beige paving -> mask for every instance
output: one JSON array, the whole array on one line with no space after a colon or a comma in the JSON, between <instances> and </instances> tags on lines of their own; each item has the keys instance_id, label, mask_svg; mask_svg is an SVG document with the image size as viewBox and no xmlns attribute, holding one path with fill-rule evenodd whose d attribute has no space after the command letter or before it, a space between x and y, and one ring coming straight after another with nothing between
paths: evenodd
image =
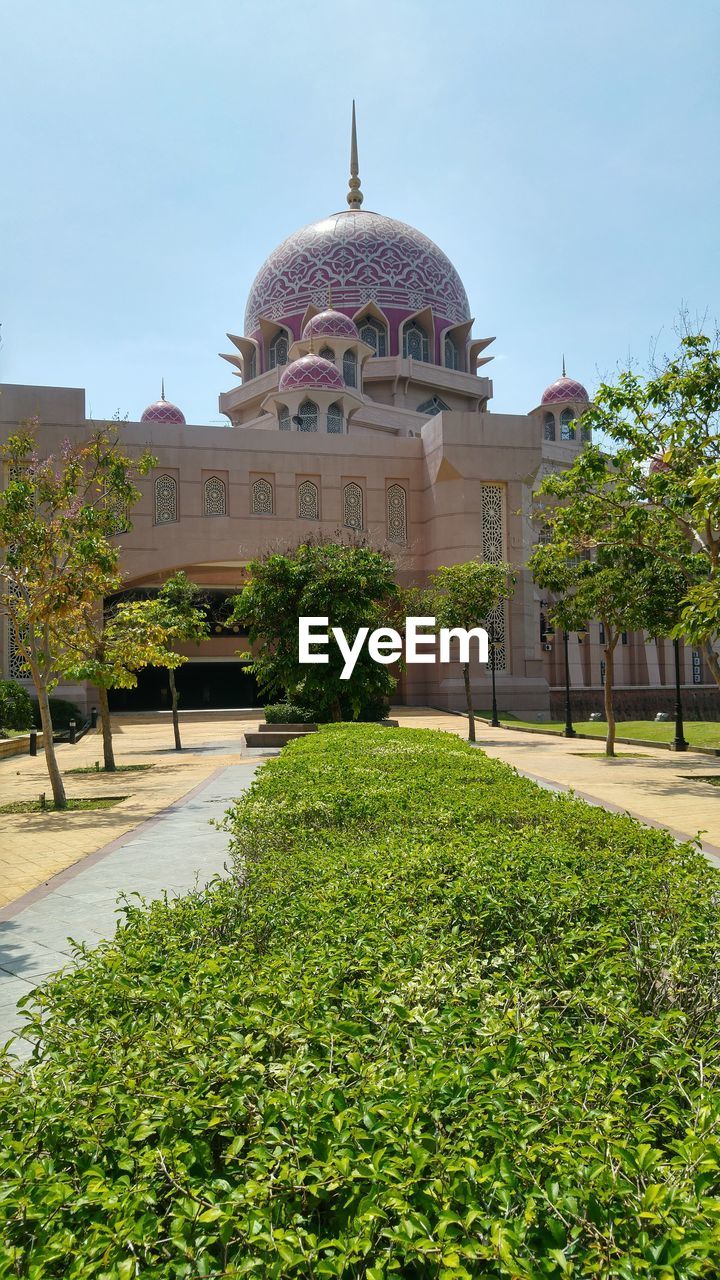
<instances>
[{"instance_id":1,"label":"beige paving","mask_svg":"<svg viewBox=\"0 0 720 1280\"><path fill-rule=\"evenodd\" d=\"M699 835L707 851L720 859L720 787L696 779L699 775L720 777L720 758L690 752L676 753L652 747L620 747L618 757L611 761L598 755L604 742L530 733L504 728L495 729L478 720L476 727L478 745L492 757L500 759L525 773L553 784L569 788L608 807L628 811L649 824L665 826L675 834L691 839ZM425 708L395 708L392 715L405 727L435 728L467 737L467 718Z\"/></svg>"},{"instance_id":2,"label":"beige paving","mask_svg":"<svg viewBox=\"0 0 720 1280\"><path fill-rule=\"evenodd\" d=\"M111 809L61 813L0 815L0 907L6 905L169 807L216 771L230 765L259 761L258 752L249 755L243 748L242 734L258 725L258 714L245 712L187 713L181 716L182 752L174 751L171 722L166 715L114 717L114 740L117 765L152 763L152 769L135 773L68 775L67 770L102 762L101 734L90 732L77 745L59 744L57 750L69 797L118 796L127 797ZM23 756L0 761L0 805L37 797L41 791L52 798L42 751L34 758Z\"/></svg>"}]
</instances>

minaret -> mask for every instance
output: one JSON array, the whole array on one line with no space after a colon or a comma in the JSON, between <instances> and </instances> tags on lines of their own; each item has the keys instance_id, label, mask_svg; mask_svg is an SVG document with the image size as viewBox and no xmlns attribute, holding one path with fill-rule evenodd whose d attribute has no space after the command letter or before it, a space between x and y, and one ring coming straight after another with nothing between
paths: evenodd
<instances>
[{"instance_id":1,"label":"minaret","mask_svg":"<svg viewBox=\"0 0 720 1280\"><path fill-rule=\"evenodd\" d=\"M359 211L363 201L359 176L357 140L355 102L353 99L352 110L352 121L351 144L349 189L346 197L348 206L355 211Z\"/></svg>"}]
</instances>

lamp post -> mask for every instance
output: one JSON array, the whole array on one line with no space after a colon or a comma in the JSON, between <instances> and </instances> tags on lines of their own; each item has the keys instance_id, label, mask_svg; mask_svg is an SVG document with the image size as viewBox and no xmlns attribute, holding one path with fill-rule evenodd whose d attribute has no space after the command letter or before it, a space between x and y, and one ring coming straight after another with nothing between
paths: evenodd
<instances>
[{"instance_id":1,"label":"lamp post","mask_svg":"<svg viewBox=\"0 0 720 1280\"><path fill-rule=\"evenodd\" d=\"M684 736L683 714L682 707L680 673L679 640L673 639L675 676L675 736L671 744L671 750L678 751L686 751L689 745Z\"/></svg>"},{"instance_id":2,"label":"lamp post","mask_svg":"<svg viewBox=\"0 0 720 1280\"><path fill-rule=\"evenodd\" d=\"M498 715L496 696L495 661L495 637L494 624L490 621L490 657L492 692L492 704L491 727L501 727Z\"/></svg>"},{"instance_id":3,"label":"lamp post","mask_svg":"<svg viewBox=\"0 0 720 1280\"><path fill-rule=\"evenodd\" d=\"M565 726L563 732L563 736L569 738L573 738L577 735L572 723L571 710L570 682L569 661L568 636L567 629L563 628L563 639L565 674Z\"/></svg>"}]
</instances>

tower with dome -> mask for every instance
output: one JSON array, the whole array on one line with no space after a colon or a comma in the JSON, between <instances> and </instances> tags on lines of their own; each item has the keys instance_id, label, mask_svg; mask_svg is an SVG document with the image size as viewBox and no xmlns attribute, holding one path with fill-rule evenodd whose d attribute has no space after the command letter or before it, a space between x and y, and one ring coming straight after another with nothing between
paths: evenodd
<instances>
[{"instance_id":1,"label":"tower with dome","mask_svg":"<svg viewBox=\"0 0 720 1280\"><path fill-rule=\"evenodd\" d=\"M162 395L122 430L127 449L152 451L158 466L143 482L131 530L122 536L123 593L155 593L168 575L181 568L207 592L212 632L177 675L184 707L256 706L258 693L236 656L245 641L229 621L228 599L241 587L248 561L272 550L294 547L311 534L331 539L361 536L394 554L399 582L422 584L437 566L478 557L512 562L518 579L514 599L493 616L498 693L501 711L545 719L558 708L564 672L544 632L543 605L524 565L540 534L531 521L531 495L545 472L566 467L583 446L575 422L589 402L588 391L565 371L542 392L535 406L510 415L492 412L491 337L477 335L465 287L450 258L421 231L390 216L364 208L353 106L349 186L345 207L293 232L265 259L250 287L241 333L227 333L232 350L223 354L232 383L218 397L228 428L186 422L182 409ZM7 437L25 419L37 417L40 448L54 449L60 436L78 437L91 430L82 389L5 385L0 396L0 434ZM617 684L625 691L628 710L645 711L672 681L671 662L661 643L630 635L619 651ZM398 686L398 701L454 709L464 707L464 687L458 664L409 667ZM591 624L589 639L570 645L570 671L579 710L601 705L602 645L597 624ZM162 708L170 703L164 672L141 672L136 690L115 692L117 708ZM490 705L490 672L477 664L470 673L478 709ZM7 629L0 632L2 673L23 678ZM61 687L60 692L88 706L95 700L91 686ZM685 680L698 684L696 665L687 652Z\"/></svg>"}]
</instances>

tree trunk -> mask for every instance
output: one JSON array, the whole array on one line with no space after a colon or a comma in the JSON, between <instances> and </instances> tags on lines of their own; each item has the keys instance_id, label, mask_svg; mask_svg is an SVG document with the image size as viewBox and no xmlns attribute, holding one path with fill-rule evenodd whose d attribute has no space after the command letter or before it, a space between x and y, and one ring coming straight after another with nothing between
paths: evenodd
<instances>
[{"instance_id":1,"label":"tree trunk","mask_svg":"<svg viewBox=\"0 0 720 1280\"><path fill-rule=\"evenodd\" d=\"M331 717L333 722L342 722L342 710L339 698L335 697L331 700L330 709Z\"/></svg>"},{"instance_id":2,"label":"tree trunk","mask_svg":"<svg viewBox=\"0 0 720 1280\"><path fill-rule=\"evenodd\" d=\"M114 755L112 736L112 728L107 688L100 686L98 690L99 694L99 705L101 721L103 745L104 767L105 771L116 771L116 765Z\"/></svg>"},{"instance_id":3,"label":"tree trunk","mask_svg":"<svg viewBox=\"0 0 720 1280\"><path fill-rule=\"evenodd\" d=\"M463 674L465 690L468 719L468 739L472 742L476 742L476 729L470 680L469 663L463 663Z\"/></svg>"},{"instance_id":4,"label":"tree trunk","mask_svg":"<svg viewBox=\"0 0 720 1280\"><path fill-rule=\"evenodd\" d=\"M172 703L172 719L175 749L179 751L182 749L179 726L178 705L178 696L175 678L174 669L169 667L168 672Z\"/></svg>"},{"instance_id":5,"label":"tree trunk","mask_svg":"<svg viewBox=\"0 0 720 1280\"><path fill-rule=\"evenodd\" d=\"M53 729L49 705L48 693L37 669L31 670L37 696L43 736L43 745L48 773L53 795L54 804L56 809L65 809L67 805L67 798L61 773L57 760L53 738Z\"/></svg>"},{"instance_id":6,"label":"tree trunk","mask_svg":"<svg viewBox=\"0 0 720 1280\"><path fill-rule=\"evenodd\" d=\"M605 628L607 636L607 642L604 649L605 658L604 705L607 724L606 747L606 756L615 757L616 725L613 698L614 670L614 653L620 633L613 634L612 630L606 624Z\"/></svg>"}]
</instances>

